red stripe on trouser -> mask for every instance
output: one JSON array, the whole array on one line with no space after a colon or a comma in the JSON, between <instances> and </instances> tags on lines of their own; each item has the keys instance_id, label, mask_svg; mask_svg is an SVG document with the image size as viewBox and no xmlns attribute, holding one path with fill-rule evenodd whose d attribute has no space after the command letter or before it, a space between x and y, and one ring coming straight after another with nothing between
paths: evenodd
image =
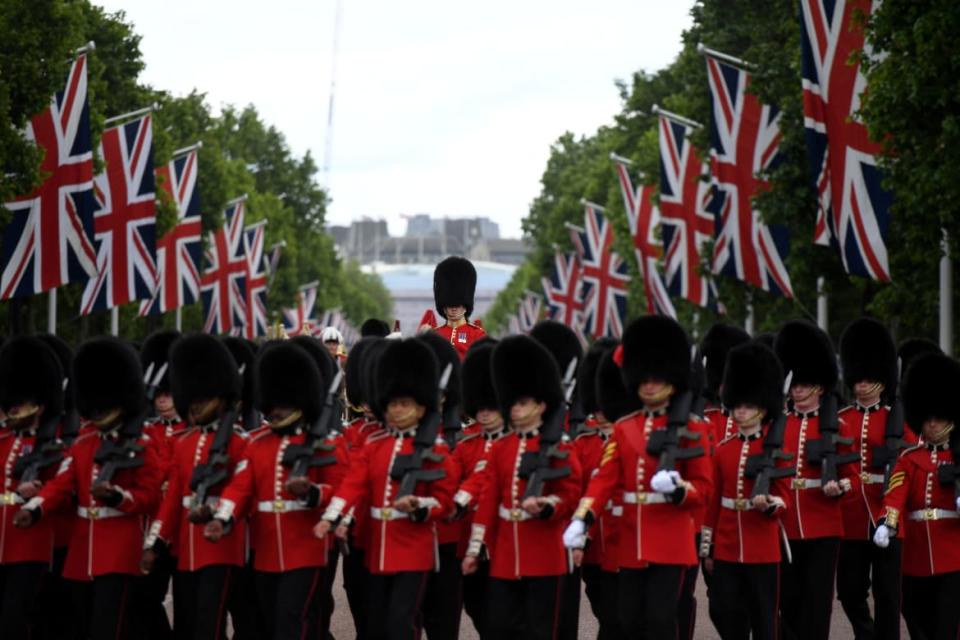
<instances>
[{"instance_id":1,"label":"red stripe on trouser","mask_svg":"<svg viewBox=\"0 0 960 640\"><path fill-rule=\"evenodd\" d=\"M572 574L568 573L558 577L555 599L551 637L556 640L558 633L560 606L563 583L564 579L572 578Z\"/></svg>"},{"instance_id":2,"label":"red stripe on trouser","mask_svg":"<svg viewBox=\"0 0 960 640\"><path fill-rule=\"evenodd\" d=\"M115 640L120 640L122 636L123 623L126 610L127 598L127 594L130 581L128 577L124 582L123 592L121 598L118 616L117 625L115 629Z\"/></svg>"},{"instance_id":3,"label":"red stripe on trouser","mask_svg":"<svg viewBox=\"0 0 960 640\"><path fill-rule=\"evenodd\" d=\"M309 626L306 622L307 620L307 616L313 596L317 588L317 584L320 578L320 569L315 569L314 574L314 578L311 584L311 587L308 593L306 601L300 617L302 623L301 626L301 640L305 639Z\"/></svg>"},{"instance_id":4,"label":"red stripe on trouser","mask_svg":"<svg viewBox=\"0 0 960 640\"><path fill-rule=\"evenodd\" d=\"M225 625L221 623L225 615L225 611L229 586L231 579L232 567L227 567L226 574L222 584L222 590L217 612L217 628L215 634L215 640L219 640L220 638L221 631L225 629Z\"/></svg>"},{"instance_id":5,"label":"red stripe on trouser","mask_svg":"<svg viewBox=\"0 0 960 640\"><path fill-rule=\"evenodd\" d=\"M424 573L421 579L421 583L415 603L414 612L413 640L417 640L420 638L422 631L419 614L428 581L428 574Z\"/></svg>"}]
</instances>

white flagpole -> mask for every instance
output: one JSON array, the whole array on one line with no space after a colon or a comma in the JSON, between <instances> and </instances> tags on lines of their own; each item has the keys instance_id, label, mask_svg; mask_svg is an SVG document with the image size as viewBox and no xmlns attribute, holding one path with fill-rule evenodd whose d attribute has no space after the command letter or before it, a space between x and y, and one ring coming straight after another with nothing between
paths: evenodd
<instances>
[{"instance_id":1,"label":"white flagpole","mask_svg":"<svg viewBox=\"0 0 960 640\"><path fill-rule=\"evenodd\" d=\"M952 356L953 338L953 286L952 261L949 250L949 238L946 229L943 229L942 254L940 262L940 270L939 341L942 350L947 356Z\"/></svg>"},{"instance_id":2,"label":"white flagpole","mask_svg":"<svg viewBox=\"0 0 960 640\"><path fill-rule=\"evenodd\" d=\"M817 324L825 333L828 329L829 318L828 317L828 297L825 288L825 278L821 276L817 278Z\"/></svg>"},{"instance_id":3,"label":"white flagpole","mask_svg":"<svg viewBox=\"0 0 960 640\"><path fill-rule=\"evenodd\" d=\"M752 291L747 291L746 316L744 324L744 328L748 335L753 336L754 334L754 330L755 320Z\"/></svg>"},{"instance_id":4,"label":"white flagpole","mask_svg":"<svg viewBox=\"0 0 960 640\"><path fill-rule=\"evenodd\" d=\"M119 307L115 306L111 308L111 335L117 338L119 331Z\"/></svg>"},{"instance_id":5,"label":"white flagpole","mask_svg":"<svg viewBox=\"0 0 960 640\"><path fill-rule=\"evenodd\" d=\"M104 124L109 125L124 120L132 120L138 117L159 109L159 103L155 102L148 106L140 109L108 118L104 120Z\"/></svg>"},{"instance_id":6,"label":"white flagpole","mask_svg":"<svg viewBox=\"0 0 960 640\"><path fill-rule=\"evenodd\" d=\"M47 332L52 335L56 335L57 323L57 289L56 288L49 290L48 297L48 323Z\"/></svg>"},{"instance_id":7,"label":"white flagpole","mask_svg":"<svg viewBox=\"0 0 960 640\"><path fill-rule=\"evenodd\" d=\"M175 311L175 327L178 332L182 332L182 307L177 307Z\"/></svg>"}]
</instances>

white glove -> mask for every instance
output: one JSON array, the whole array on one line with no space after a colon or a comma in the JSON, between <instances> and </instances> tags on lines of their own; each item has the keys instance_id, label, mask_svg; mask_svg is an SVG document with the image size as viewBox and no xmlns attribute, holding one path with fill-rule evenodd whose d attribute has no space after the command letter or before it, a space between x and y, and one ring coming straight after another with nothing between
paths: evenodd
<instances>
[{"instance_id":1,"label":"white glove","mask_svg":"<svg viewBox=\"0 0 960 640\"><path fill-rule=\"evenodd\" d=\"M583 549L586 543L586 526L584 521L579 519L573 519L563 533L563 542L566 547L572 549Z\"/></svg>"},{"instance_id":2,"label":"white glove","mask_svg":"<svg viewBox=\"0 0 960 640\"><path fill-rule=\"evenodd\" d=\"M957 511L960 512L960 498L959 496L956 500Z\"/></svg>"},{"instance_id":3,"label":"white glove","mask_svg":"<svg viewBox=\"0 0 960 640\"><path fill-rule=\"evenodd\" d=\"M887 548L889 544L891 536L891 530L886 525L882 524L877 527L873 540L875 545L881 548Z\"/></svg>"},{"instance_id":4,"label":"white glove","mask_svg":"<svg viewBox=\"0 0 960 640\"><path fill-rule=\"evenodd\" d=\"M666 494L671 493L678 487L681 482L681 477L678 471L672 470L660 470L651 479L650 485L653 490L657 492Z\"/></svg>"}]
</instances>

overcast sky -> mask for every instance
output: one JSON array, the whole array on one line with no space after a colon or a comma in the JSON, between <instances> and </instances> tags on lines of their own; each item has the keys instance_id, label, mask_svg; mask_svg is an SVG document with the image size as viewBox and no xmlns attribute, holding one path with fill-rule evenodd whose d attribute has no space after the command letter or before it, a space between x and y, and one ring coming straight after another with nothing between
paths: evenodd
<instances>
[{"instance_id":1,"label":"overcast sky","mask_svg":"<svg viewBox=\"0 0 960 640\"><path fill-rule=\"evenodd\" d=\"M691 0L489 0L480 3L451 0L343 0L337 65L331 164L327 183L333 200L328 220L341 225L362 216L387 219L394 235L405 229L401 214L422 213L454 217L482 215L499 222L502 236L520 236L520 221L538 191L550 144L566 130L585 135L610 122L620 106L614 79L628 79L635 70L657 71L679 53L681 31L689 25ZM141 37L146 68L140 80L180 96L195 88L206 93L211 106L254 104L264 119L283 132L296 155L310 150L321 168L325 157L336 0L163 0L93 0L111 10L123 9Z\"/></svg>"}]
</instances>

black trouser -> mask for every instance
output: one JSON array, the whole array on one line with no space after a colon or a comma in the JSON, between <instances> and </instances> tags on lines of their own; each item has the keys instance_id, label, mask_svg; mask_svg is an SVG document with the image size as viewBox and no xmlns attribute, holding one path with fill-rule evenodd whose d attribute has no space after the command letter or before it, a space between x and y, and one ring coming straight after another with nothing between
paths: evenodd
<instances>
[{"instance_id":1,"label":"black trouser","mask_svg":"<svg viewBox=\"0 0 960 640\"><path fill-rule=\"evenodd\" d=\"M709 606L711 618L714 622L720 636L724 640L773 640L777 639L780 563L749 564L715 561L714 565Z\"/></svg>"},{"instance_id":2,"label":"black trouser","mask_svg":"<svg viewBox=\"0 0 960 640\"><path fill-rule=\"evenodd\" d=\"M486 637L484 626L486 622L487 608L487 591L490 567L490 560L483 560L478 563L478 569L472 574L463 577L463 596L464 608L481 638Z\"/></svg>"},{"instance_id":3,"label":"black trouser","mask_svg":"<svg viewBox=\"0 0 960 640\"><path fill-rule=\"evenodd\" d=\"M426 593L422 605L424 629L431 640L454 640L458 638L462 604L461 575L460 562L457 557L457 543L438 545L439 570L429 574Z\"/></svg>"},{"instance_id":4,"label":"black trouser","mask_svg":"<svg viewBox=\"0 0 960 640\"><path fill-rule=\"evenodd\" d=\"M699 564L685 568L678 604L678 640L691 640L694 636L694 632L696 623L697 601L695 597L696 584L699 573ZM699 548L698 542L695 548Z\"/></svg>"},{"instance_id":5,"label":"black trouser","mask_svg":"<svg viewBox=\"0 0 960 640\"><path fill-rule=\"evenodd\" d=\"M911 640L955 640L960 634L960 572L953 572L927 577L903 576L903 614L906 621Z\"/></svg>"},{"instance_id":6,"label":"black trouser","mask_svg":"<svg viewBox=\"0 0 960 640\"><path fill-rule=\"evenodd\" d=\"M598 640L618 640L625 637L621 630L618 613L617 590L618 574L614 572L607 572L602 570L600 565L594 564L586 564L581 567L585 591L593 613L598 621Z\"/></svg>"},{"instance_id":7,"label":"black trouser","mask_svg":"<svg viewBox=\"0 0 960 640\"><path fill-rule=\"evenodd\" d=\"M806 540L789 540L793 562L781 561L781 592L780 605L783 636L786 640L825 640L829 637L830 625L833 603L833 592L840 538L831 537Z\"/></svg>"},{"instance_id":8,"label":"black trouser","mask_svg":"<svg viewBox=\"0 0 960 640\"><path fill-rule=\"evenodd\" d=\"M339 544L334 544L327 555L327 565L321 569L320 590L320 617L318 633L316 637L322 640L329 640L333 637L330 633L330 626L335 607L335 600L333 594L333 588L336 577L338 563L340 558Z\"/></svg>"},{"instance_id":9,"label":"black trouser","mask_svg":"<svg viewBox=\"0 0 960 640\"><path fill-rule=\"evenodd\" d=\"M838 598L858 640L887 639L900 639L900 588L901 540L894 538L887 549L881 549L868 540L843 540L840 545L836 584ZM871 586L874 600L875 623L867 601Z\"/></svg>"},{"instance_id":10,"label":"black trouser","mask_svg":"<svg viewBox=\"0 0 960 640\"><path fill-rule=\"evenodd\" d=\"M229 565L211 565L195 571L178 571L173 577L174 593L174 628L176 640L219 640L226 637L226 618L233 576L237 568Z\"/></svg>"},{"instance_id":11,"label":"black trouser","mask_svg":"<svg viewBox=\"0 0 960 640\"><path fill-rule=\"evenodd\" d=\"M343 584L355 629L356 639L361 640L366 640L367 624L366 607L367 603L370 574L365 565L365 551L351 546L349 552L343 557Z\"/></svg>"},{"instance_id":12,"label":"black trouser","mask_svg":"<svg viewBox=\"0 0 960 640\"><path fill-rule=\"evenodd\" d=\"M81 636L93 640L124 640L133 636L130 620L134 576L124 574L107 574L93 578L92 582L74 582L75 610L81 614L77 622L83 628L88 629L88 634Z\"/></svg>"},{"instance_id":13,"label":"black trouser","mask_svg":"<svg viewBox=\"0 0 960 640\"><path fill-rule=\"evenodd\" d=\"M35 612L39 606L39 597L47 570L48 564L44 562L25 562L0 565L0 636L16 640L34 638L33 623Z\"/></svg>"},{"instance_id":14,"label":"black trouser","mask_svg":"<svg viewBox=\"0 0 960 640\"><path fill-rule=\"evenodd\" d=\"M253 552L251 551L249 560L244 566L235 568L232 580L230 599L228 607L232 623L233 631L232 640L259 640L268 636L267 624L259 605L255 577L256 573L253 568Z\"/></svg>"},{"instance_id":15,"label":"black trouser","mask_svg":"<svg viewBox=\"0 0 960 640\"><path fill-rule=\"evenodd\" d=\"M584 585L584 590L592 612L599 624L601 631L604 623L602 616L603 595L602 574L603 573L599 564L584 564L579 568Z\"/></svg>"},{"instance_id":16,"label":"black trouser","mask_svg":"<svg viewBox=\"0 0 960 640\"><path fill-rule=\"evenodd\" d=\"M545 577L532 577L510 580L491 578L488 583L486 635L482 640L496 640L521 637L525 639L540 640L554 640L558 637L559 617L559 608L563 592L563 584L565 576L549 576Z\"/></svg>"},{"instance_id":17,"label":"black trouser","mask_svg":"<svg viewBox=\"0 0 960 640\"><path fill-rule=\"evenodd\" d=\"M278 573L258 571L254 573L259 604L272 640L298 640L315 637L319 622L320 567L307 567Z\"/></svg>"},{"instance_id":18,"label":"black trouser","mask_svg":"<svg viewBox=\"0 0 960 640\"><path fill-rule=\"evenodd\" d=\"M176 559L165 546L157 555L154 567L150 574L133 578L130 607L130 616L135 634L144 640L168 640L174 636L164 603L170 586L171 578L176 568Z\"/></svg>"},{"instance_id":19,"label":"black trouser","mask_svg":"<svg viewBox=\"0 0 960 640\"><path fill-rule=\"evenodd\" d=\"M35 637L41 640L71 640L75 638L82 638L76 624L76 618L72 611L72 595L71 582L62 577L63 568L68 547L54 547L53 558L53 564L51 570L45 574L41 591L38 597L39 605L37 612L36 630ZM65 616L64 611L64 605L71 606L69 611Z\"/></svg>"},{"instance_id":20,"label":"black trouser","mask_svg":"<svg viewBox=\"0 0 960 640\"><path fill-rule=\"evenodd\" d=\"M581 570L578 566L573 571L565 576L563 580L559 614L559 620L558 639L563 640L577 640L579 625L579 618L581 594Z\"/></svg>"},{"instance_id":21,"label":"black trouser","mask_svg":"<svg viewBox=\"0 0 960 640\"><path fill-rule=\"evenodd\" d=\"M368 640L414 640L420 637L422 626L421 608L428 581L428 572L400 572L395 574L370 574L368 584L368 598L366 610L372 612L367 623Z\"/></svg>"},{"instance_id":22,"label":"black trouser","mask_svg":"<svg viewBox=\"0 0 960 640\"><path fill-rule=\"evenodd\" d=\"M645 569L631 569L621 568L618 583L618 605L621 627L626 635L631 638L675 638L677 634L677 621L678 605L684 574L687 567L680 565L651 564Z\"/></svg>"}]
</instances>

